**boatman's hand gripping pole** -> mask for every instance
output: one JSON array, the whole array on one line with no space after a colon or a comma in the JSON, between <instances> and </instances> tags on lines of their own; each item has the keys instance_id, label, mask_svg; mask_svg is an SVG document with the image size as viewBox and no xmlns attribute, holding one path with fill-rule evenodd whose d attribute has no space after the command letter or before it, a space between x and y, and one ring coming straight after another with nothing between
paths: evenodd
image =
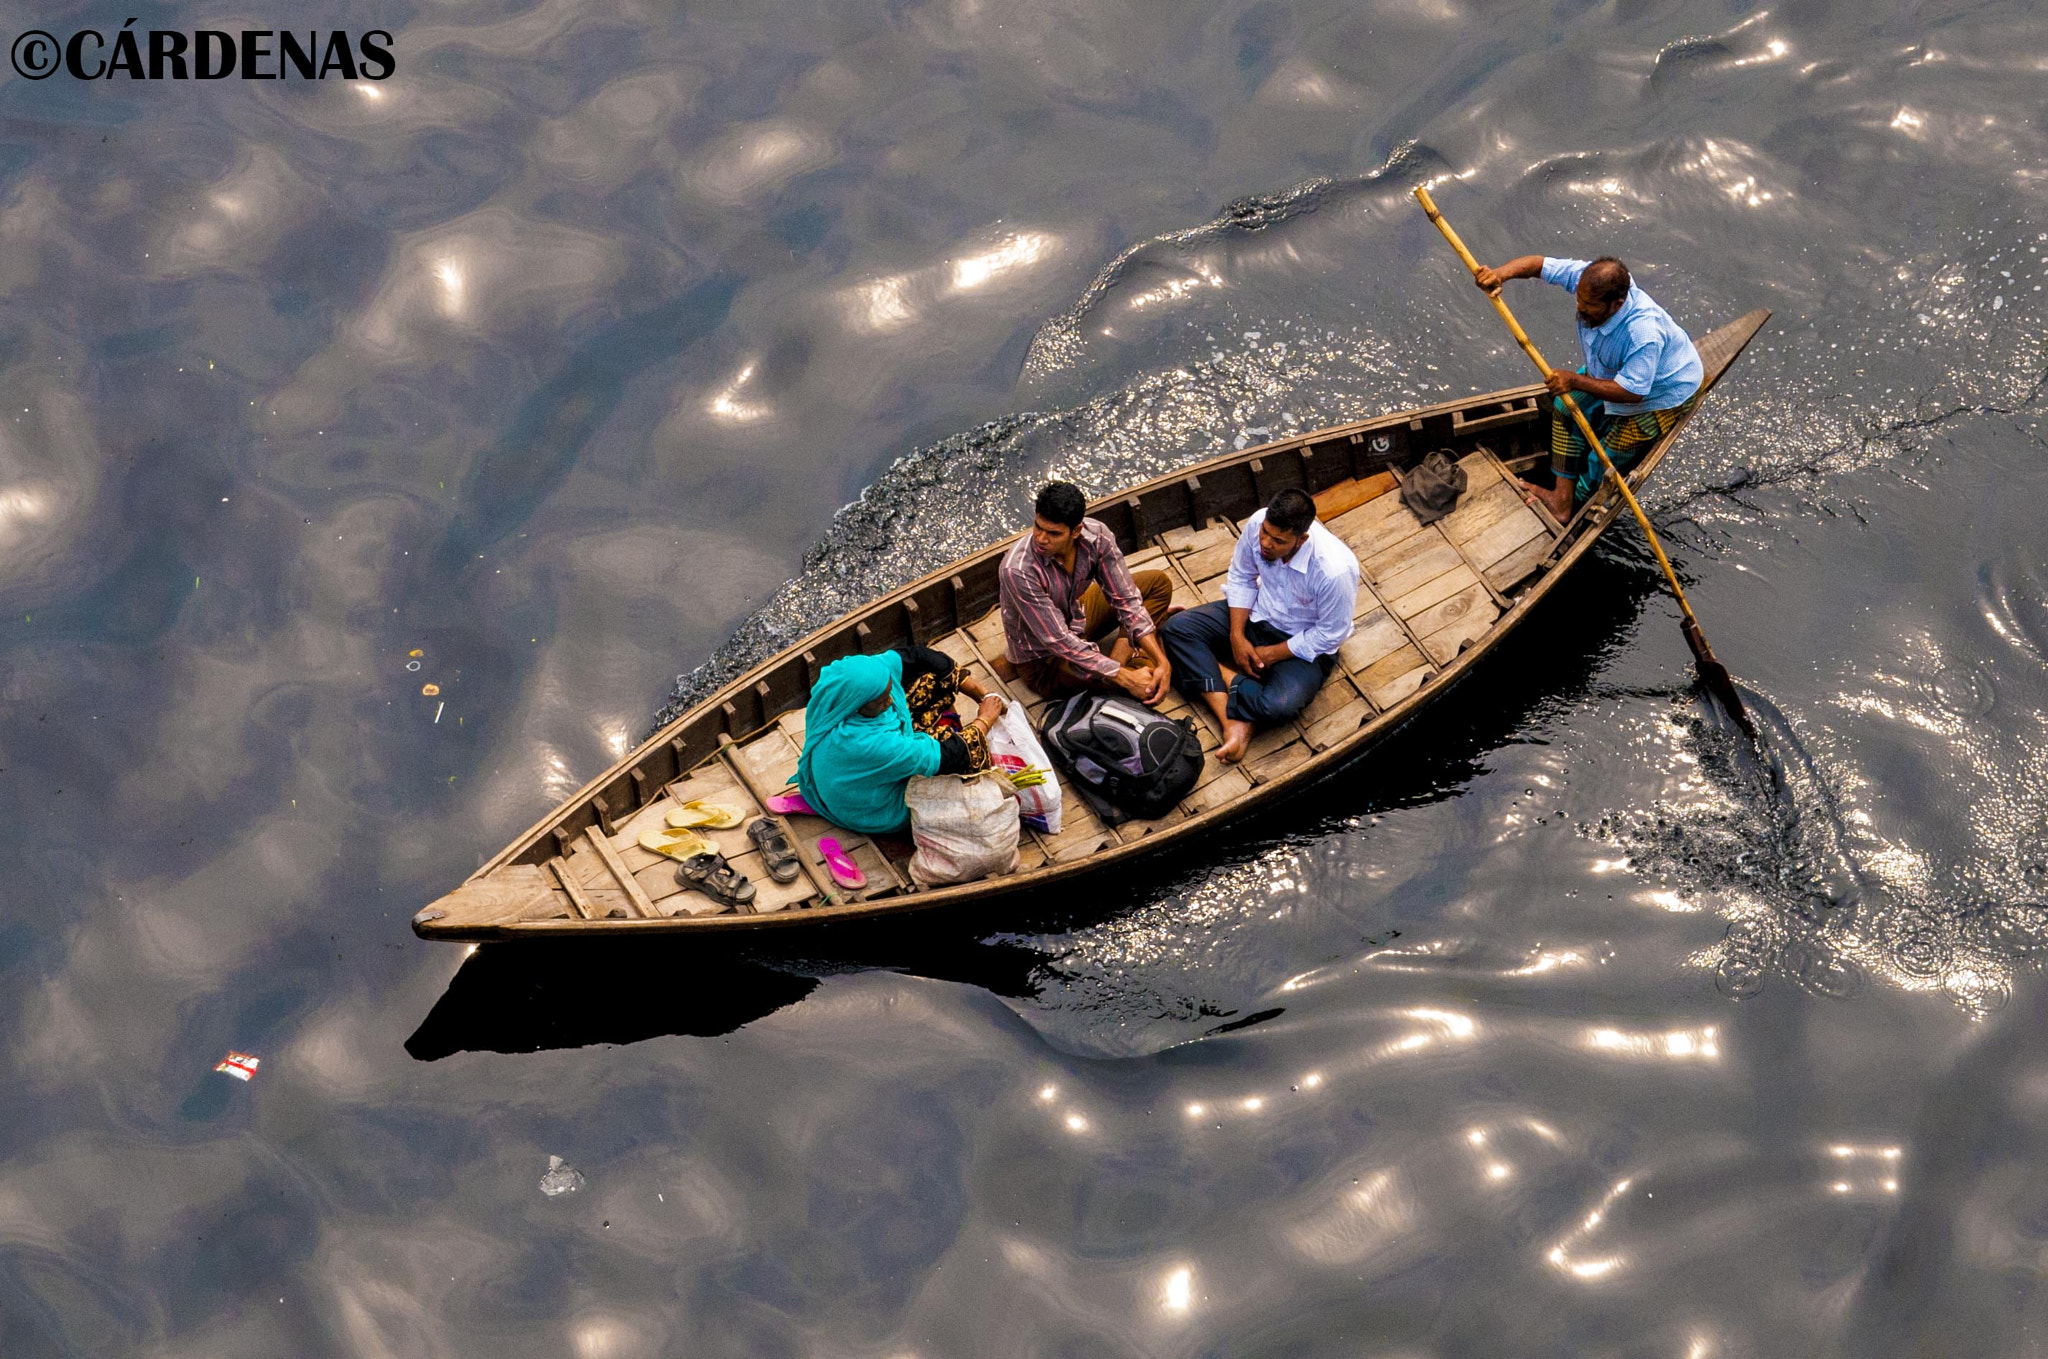
<instances>
[{"instance_id":1,"label":"boatman's hand gripping pole","mask_svg":"<svg viewBox=\"0 0 2048 1359\"><path fill-rule=\"evenodd\" d=\"M1560 400L1601 462L1607 477L1623 497L1644 532L1683 614L1682 629L1704 683L1748 736L1754 739L1756 732L1727 669L1715 657L1686 598L1674 570L1648 518L1572 395L1566 392ZM1414 189L1415 198L1476 279L1482 267L1437 208L1425 186ZM1496 287L1488 292L1491 302L1518 343L1547 380L1553 371L1519 324Z\"/></svg>"}]
</instances>

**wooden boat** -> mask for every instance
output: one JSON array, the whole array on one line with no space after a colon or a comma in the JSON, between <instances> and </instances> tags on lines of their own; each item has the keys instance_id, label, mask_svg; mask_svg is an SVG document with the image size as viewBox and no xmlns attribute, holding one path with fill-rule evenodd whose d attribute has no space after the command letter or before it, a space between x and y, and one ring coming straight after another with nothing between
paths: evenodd
<instances>
[{"instance_id":1,"label":"wooden boat","mask_svg":"<svg viewBox=\"0 0 2048 1359\"><path fill-rule=\"evenodd\" d=\"M1468 487L1453 513L1425 527L1390 493L1323 516L1363 565L1356 629L1324 687L1298 720L1257 735L1240 765L1206 761L1201 782L1177 809L1161 819L1107 826L1069 793L1059 834L1024 833L1020 872L963 885L921 889L905 870L910 845L882 843L804 815L783 819L804 871L790 886L775 884L742 829L707 833L758 888L754 902L738 911L677 883L674 863L639 847L638 837L687 799L709 799L741 808L749 821L793 779L803 738L804 704L821 666L840 656L912 640L947 653L1040 718L1045 701L1019 684L1001 685L986 662L1003 651L996 570L1011 537L882 597L760 664L663 728L512 842L461 885L414 915L414 931L431 940L511 940L583 935L684 934L803 926L941 908L1048 885L1176 846L1187 847L1215 828L1354 759L1450 689L1528 615L1625 509L1611 490L1598 494L1565 525L1523 503L1512 474L1546 456L1541 386L1529 386L1340 425L1215 458L1092 503L1089 512L1115 530L1133 568L1169 570L1182 606L1218 598L1240 521L1286 486L1317 493L1320 506L1356 502L1432 449L1451 448L1468 474ZM1711 388L1770 316L1761 309L1715 331L1698 344ZM834 832L868 876L857 894L834 889L814 845ZM1221 738L1206 708L1173 695L1162 707L1194 718L1206 748ZM1682 421L1644 457L1630 478L1637 486L1652 476L1683 428Z\"/></svg>"}]
</instances>

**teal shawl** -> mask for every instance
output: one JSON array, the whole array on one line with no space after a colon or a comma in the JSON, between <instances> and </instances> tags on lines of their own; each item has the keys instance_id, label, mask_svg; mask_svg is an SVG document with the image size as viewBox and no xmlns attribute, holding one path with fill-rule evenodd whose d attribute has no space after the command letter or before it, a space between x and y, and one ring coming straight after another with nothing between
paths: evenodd
<instances>
[{"instance_id":1,"label":"teal shawl","mask_svg":"<svg viewBox=\"0 0 2048 1359\"><path fill-rule=\"evenodd\" d=\"M804 744L798 769L798 785L806 800L830 822L865 835L899 832L909 824L904 790L910 777L934 775L941 759L938 741L914 730L901 685L902 657L892 651L874 655L848 655L823 667L806 706ZM886 692L891 704L877 717L860 717L857 710Z\"/></svg>"}]
</instances>

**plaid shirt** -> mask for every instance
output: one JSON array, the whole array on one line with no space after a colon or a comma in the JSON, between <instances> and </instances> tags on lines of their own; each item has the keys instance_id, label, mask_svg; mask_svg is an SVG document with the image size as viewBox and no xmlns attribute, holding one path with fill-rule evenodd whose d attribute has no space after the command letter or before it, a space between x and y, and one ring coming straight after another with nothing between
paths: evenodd
<instances>
[{"instance_id":1,"label":"plaid shirt","mask_svg":"<svg viewBox=\"0 0 2048 1359\"><path fill-rule=\"evenodd\" d=\"M1079 598L1090 583L1099 583L1117 614L1127 637L1134 644L1155 631L1110 528L1093 518L1084 518L1076 534L1074 566L1070 575L1054 557L1035 551L1028 533L1006 553L999 570L1001 611L1008 659L1015 666L1056 657L1082 674L1108 678L1118 673L1118 664L1081 634L1085 615Z\"/></svg>"}]
</instances>

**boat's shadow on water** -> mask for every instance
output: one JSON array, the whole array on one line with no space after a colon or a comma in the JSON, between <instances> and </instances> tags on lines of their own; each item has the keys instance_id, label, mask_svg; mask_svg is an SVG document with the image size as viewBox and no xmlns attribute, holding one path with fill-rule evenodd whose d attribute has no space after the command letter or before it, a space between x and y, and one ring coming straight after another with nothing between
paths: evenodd
<instances>
[{"instance_id":1,"label":"boat's shadow on water","mask_svg":"<svg viewBox=\"0 0 2048 1359\"><path fill-rule=\"evenodd\" d=\"M939 912L756 935L488 944L477 947L405 1046L416 1059L431 1061L462 1051L524 1052L674 1036L722 1036L805 998L826 974L881 969L980 986L1001 997L1032 998L1049 974L1054 956L1016 941L1021 937L1053 937L1088 928L1154 901L1168 888L1158 864L1102 870L1078 893L1071 884L999 899L968 912ZM1513 739L1546 703L1573 704L1591 689L1608 653L1626 640L1657 583L1626 558L1603 550L1580 565L1570 583L1458 688L1456 700L1438 701L1363 757L1372 779L1346 777L1356 764L1315 785L1313 805L1297 795L1214 836L1205 864L1247 858L1276 843L1357 818L1452 797L1480 771L1487 755ZM1177 883L1193 871L1184 864L1167 871Z\"/></svg>"}]
</instances>

